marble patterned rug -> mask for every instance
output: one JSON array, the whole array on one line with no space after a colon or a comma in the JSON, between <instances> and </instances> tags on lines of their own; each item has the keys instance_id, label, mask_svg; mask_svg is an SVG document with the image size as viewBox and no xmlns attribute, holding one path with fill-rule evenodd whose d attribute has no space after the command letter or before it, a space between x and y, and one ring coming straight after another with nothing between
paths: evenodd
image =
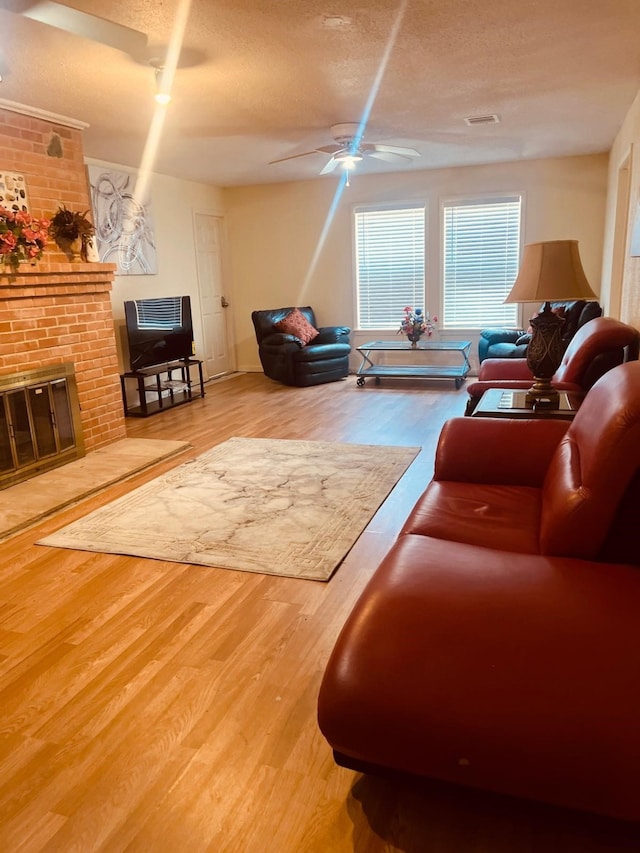
<instances>
[{"instance_id":1,"label":"marble patterned rug","mask_svg":"<svg viewBox=\"0 0 640 853\"><path fill-rule=\"evenodd\" d=\"M270 439L231 438L209 451L39 541L38 545L129 555L245 571L325 581L329 579L419 451L419 447L400 447Z\"/></svg>"}]
</instances>

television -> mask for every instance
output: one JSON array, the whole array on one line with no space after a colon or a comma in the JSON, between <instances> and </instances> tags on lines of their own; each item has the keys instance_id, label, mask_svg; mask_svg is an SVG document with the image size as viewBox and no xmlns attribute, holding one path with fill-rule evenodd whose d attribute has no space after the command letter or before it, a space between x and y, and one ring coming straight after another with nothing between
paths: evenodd
<instances>
[{"instance_id":1,"label":"television","mask_svg":"<svg viewBox=\"0 0 640 853\"><path fill-rule=\"evenodd\" d=\"M135 371L169 362L190 358L194 353L193 329L190 296L173 297L151 298L125 301L124 305L130 364L131 370Z\"/></svg>"}]
</instances>

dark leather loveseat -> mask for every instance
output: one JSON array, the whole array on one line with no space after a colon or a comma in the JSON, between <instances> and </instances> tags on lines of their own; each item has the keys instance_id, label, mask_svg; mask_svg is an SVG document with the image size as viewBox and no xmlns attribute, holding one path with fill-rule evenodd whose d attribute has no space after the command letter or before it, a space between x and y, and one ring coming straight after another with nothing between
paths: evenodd
<instances>
[{"instance_id":1,"label":"dark leather loveseat","mask_svg":"<svg viewBox=\"0 0 640 853\"><path fill-rule=\"evenodd\" d=\"M487 358L525 358L531 334L522 329L487 328L481 331L478 346L478 353L480 364ZM579 328L590 320L602 315L602 309L598 302L592 301L577 300L575 301L551 302L552 310L564 309L562 315L565 320L562 336L565 349Z\"/></svg>"},{"instance_id":2,"label":"dark leather loveseat","mask_svg":"<svg viewBox=\"0 0 640 853\"><path fill-rule=\"evenodd\" d=\"M343 326L318 327L313 309L308 306L296 309L318 333L306 345L300 337L282 332L277 326L296 310L292 307L269 310L256 310L251 313L256 335L260 360L266 376L287 385L298 386L309 386L343 379L348 376L351 347L349 342L350 328Z\"/></svg>"},{"instance_id":3,"label":"dark leather loveseat","mask_svg":"<svg viewBox=\"0 0 640 853\"><path fill-rule=\"evenodd\" d=\"M326 669L319 696L319 724L339 764L365 772L403 772L639 822L638 768L640 764L640 546L636 527L640 505L640 361L615 366L592 387L573 421L454 418L445 424L437 447L434 478L413 509L398 538L373 575L342 630Z\"/></svg>"}]
</instances>

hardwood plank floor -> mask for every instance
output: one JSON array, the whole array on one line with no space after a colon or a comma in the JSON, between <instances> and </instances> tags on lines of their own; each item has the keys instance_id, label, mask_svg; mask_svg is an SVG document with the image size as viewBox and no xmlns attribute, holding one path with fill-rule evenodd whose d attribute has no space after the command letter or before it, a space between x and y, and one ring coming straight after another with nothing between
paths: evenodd
<instances>
[{"instance_id":1,"label":"hardwood plank floor","mask_svg":"<svg viewBox=\"0 0 640 853\"><path fill-rule=\"evenodd\" d=\"M316 697L324 665L345 618L431 476L435 443L444 419L463 413L466 394L447 385L391 381L357 390L354 379L306 389L285 388L259 375L244 375L208 385L206 398L149 419L127 421L129 437L187 439L194 448L62 512L0 545L0 851L222 851L226 853L371 852L564 853L639 849L635 829L609 821L444 786L367 778L336 766L316 723ZM233 435L420 446L422 451L328 584L118 556L44 548L34 541Z\"/></svg>"}]
</instances>

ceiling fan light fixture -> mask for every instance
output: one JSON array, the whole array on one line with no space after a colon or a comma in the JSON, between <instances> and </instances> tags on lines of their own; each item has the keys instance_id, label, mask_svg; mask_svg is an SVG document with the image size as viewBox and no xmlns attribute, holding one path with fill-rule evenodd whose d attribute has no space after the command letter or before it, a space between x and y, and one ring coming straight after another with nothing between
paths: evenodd
<instances>
[{"instance_id":1,"label":"ceiling fan light fixture","mask_svg":"<svg viewBox=\"0 0 640 853\"><path fill-rule=\"evenodd\" d=\"M352 153L348 151L344 152L338 152L334 155L334 159L342 165L346 169L354 168L357 163L363 160L363 155L357 152Z\"/></svg>"},{"instance_id":2,"label":"ceiling fan light fixture","mask_svg":"<svg viewBox=\"0 0 640 853\"><path fill-rule=\"evenodd\" d=\"M168 105L171 101L171 94L168 92L165 81L164 66L156 66L155 71L156 91L153 99L160 105Z\"/></svg>"},{"instance_id":3,"label":"ceiling fan light fixture","mask_svg":"<svg viewBox=\"0 0 640 853\"><path fill-rule=\"evenodd\" d=\"M355 169L356 163L359 163L362 159L362 154L354 154L353 156L349 155L348 157L339 157L338 159L341 164L343 169Z\"/></svg>"}]
</instances>

